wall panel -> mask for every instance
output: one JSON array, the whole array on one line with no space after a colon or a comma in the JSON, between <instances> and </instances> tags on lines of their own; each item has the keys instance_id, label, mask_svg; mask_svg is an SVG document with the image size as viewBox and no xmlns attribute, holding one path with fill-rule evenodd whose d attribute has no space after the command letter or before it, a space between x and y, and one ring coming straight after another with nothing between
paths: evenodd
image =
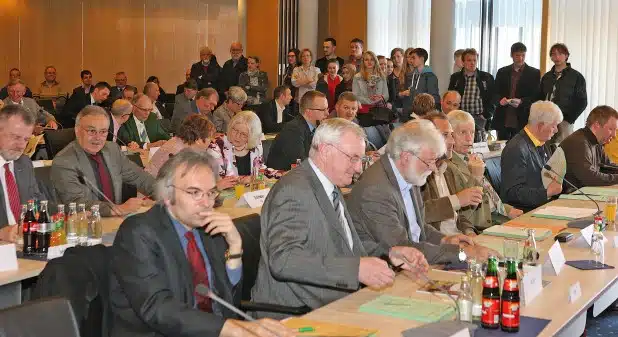
<instances>
[{"instance_id":1,"label":"wall panel","mask_svg":"<svg viewBox=\"0 0 618 337\"><path fill-rule=\"evenodd\" d=\"M3 46L0 49L0 87L4 86L8 80L8 73L11 68L19 67L19 18L17 14L5 8L0 8L0 31L4 37L2 42Z\"/></svg>"}]
</instances>

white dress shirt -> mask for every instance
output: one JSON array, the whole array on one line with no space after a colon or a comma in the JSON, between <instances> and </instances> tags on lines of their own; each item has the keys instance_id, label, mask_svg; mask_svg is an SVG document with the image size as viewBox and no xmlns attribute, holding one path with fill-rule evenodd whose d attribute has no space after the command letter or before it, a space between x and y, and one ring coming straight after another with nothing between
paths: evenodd
<instances>
[{"instance_id":1,"label":"white dress shirt","mask_svg":"<svg viewBox=\"0 0 618 337\"><path fill-rule=\"evenodd\" d=\"M4 166L8 162L0 155L0 180L2 187L4 198L4 202L7 216L8 224L12 225L17 223L16 219L20 216L18 215L14 215L11 208L9 198L5 176L6 172ZM10 160L9 164L9 168L14 176L14 162ZM1 225L6 225L5 223Z\"/></svg>"},{"instance_id":2,"label":"white dress shirt","mask_svg":"<svg viewBox=\"0 0 618 337\"><path fill-rule=\"evenodd\" d=\"M283 113L285 109L285 106L280 106L277 100L275 100L277 112L277 124L279 124L283 122Z\"/></svg>"},{"instance_id":3,"label":"white dress shirt","mask_svg":"<svg viewBox=\"0 0 618 337\"><path fill-rule=\"evenodd\" d=\"M145 124L141 121L134 115L133 114L133 118L135 122L138 133L138 136L140 136L140 140L145 143L150 143L150 142L145 126ZM141 139L141 136L143 132L145 135L145 139Z\"/></svg>"},{"instance_id":4,"label":"white dress shirt","mask_svg":"<svg viewBox=\"0 0 618 337\"><path fill-rule=\"evenodd\" d=\"M418 223L415 210L414 205L412 198L411 191L413 185L407 182L398 170L393 160L389 156L388 158L396 178L400 192L402 196L404 203L406 215L408 219L409 237L413 242L419 242L420 240L421 229Z\"/></svg>"},{"instance_id":5,"label":"white dress shirt","mask_svg":"<svg viewBox=\"0 0 618 337\"><path fill-rule=\"evenodd\" d=\"M461 234L456 224L457 216L456 212L459 208L459 202L457 196L451 195L449 190L445 179L443 173L434 172L434 179L436 183L438 194L440 198L448 196L454 211L455 211L455 217L441 221L440 224L440 232L446 235L450 235Z\"/></svg>"},{"instance_id":6,"label":"white dress shirt","mask_svg":"<svg viewBox=\"0 0 618 337\"><path fill-rule=\"evenodd\" d=\"M155 103L154 101L153 104L153 108L152 112L156 114L157 115L157 119L163 119L163 117L161 113Z\"/></svg>"},{"instance_id":7,"label":"white dress shirt","mask_svg":"<svg viewBox=\"0 0 618 337\"><path fill-rule=\"evenodd\" d=\"M317 168L311 159L307 159L309 163L316 174L324 189L332 205L333 204L332 195L335 188L334 184ZM351 230L345 216L343 203L339 208L340 213L339 217L343 223L343 226L349 248L353 251L353 242Z\"/></svg>"}]
</instances>

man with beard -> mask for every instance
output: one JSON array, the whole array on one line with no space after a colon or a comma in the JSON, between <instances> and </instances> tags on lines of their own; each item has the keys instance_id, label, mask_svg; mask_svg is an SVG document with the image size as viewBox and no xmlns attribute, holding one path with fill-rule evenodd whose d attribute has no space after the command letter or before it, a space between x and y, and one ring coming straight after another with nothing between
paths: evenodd
<instances>
[{"instance_id":1,"label":"man with beard","mask_svg":"<svg viewBox=\"0 0 618 337\"><path fill-rule=\"evenodd\" d=\"M476 245L469 237L461 234L446 236L431 226L425 224L424 204L419 188L426 183L428 176L436 169L436 162L445 152L445 143L440 133L429 120L413 120L394 130L390 136L386 146L386 154L365 171L346 200L350 211L352 221L361 240L373 241L386 246L411 246L420 250L430 264L456 262L458 258L459 247L463 248L468 257L473 257L484 261L492 251L484 247Z\"/></svg>"},{"instance_id":2,"label":"man with beard","mask_svg":"<svg viewBox=\"0 0 618 337\"><path fill-rule=\"evenodd\" d=\"M154 178L121 153L119 146L111 142L106 142L110 121L108 114L103 108L91 105L86 107L77 115L75 131L76 139L55 156L51 169L51 179L61 202L66 204L71 202L80 203L85 203L88 210L92 204L100 204L100 212L102 216L121 216L135 212L143 206L151 205L150 201L139 198L130 198L123 203L122 184L134 185L142 193L147 196L151 196L154 191ZM105 196L100 195L90 184L95 185ZM114 203L106 202L106 198Z\"/></svg>"},{"instance_id":3,"label":"man with beard","mask_svg":"<svg viewBox=\"0 0 618 337\"><path fill-rule=\"evenodd\" d=\"M38 189L36 179L34 175L32 163L23 153L35 127L36 118L34 114L20 105L8 105L0 110L0 166L2 170L0 176L1 188L0 193L2 200L0 204L0 241L16 242L19 235L17 224L21 213L21 205L27 203L28 200L41 200L45 199Z\"/></svg>"}]
</instances>

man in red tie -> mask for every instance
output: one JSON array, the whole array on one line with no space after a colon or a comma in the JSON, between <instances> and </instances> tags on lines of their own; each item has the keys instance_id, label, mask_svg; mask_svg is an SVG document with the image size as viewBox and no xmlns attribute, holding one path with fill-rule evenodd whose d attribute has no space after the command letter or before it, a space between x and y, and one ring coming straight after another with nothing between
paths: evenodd
<instances>
[{"instance_id":1,"label":"man in red tie","mask_svg":"<svg viewBox=\"0 0 618 337\"><path fill-rule=\"evenodd\" d=\"M0 110L0 180L2 187L0 191L0 241L16 242L19 235L16 224L20 221L21 205L26 203L30 199L45 199L38 189L31 161L23 152L34 129L36 117L32 112L19 105L8 105Z\"/></svg>"},{"instance_id":2,"label":"man in red tie","mask_svg":"<svg viewBox=\"0 0 618 337\"><path fill-rule=\"evenodd\" d=\"M148 211L127 218L120 226L111 251L111 272L110 305L112 313L111 337L172 336L200 337L207 336L247 336L288 337L296 334L275 321L267 319L256 322L239 321L233 312L195 290L198 285L204 285L226 301L236 305L240 303L242 268L242 238L228 215L213 210L215 200L219 193L216 187L216 161L204 152L186 148L168 160L159 171L156 182L157 204Z\"/></svg>"}]
</instances>

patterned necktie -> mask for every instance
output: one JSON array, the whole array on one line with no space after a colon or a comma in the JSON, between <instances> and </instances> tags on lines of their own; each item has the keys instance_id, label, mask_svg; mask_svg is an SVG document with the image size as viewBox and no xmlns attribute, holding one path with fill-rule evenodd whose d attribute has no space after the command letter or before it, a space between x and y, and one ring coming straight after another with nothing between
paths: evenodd
<instances>
[{"instance_id":1,"label":"patterned necktie","mask_svg":"<svg viewBox=\"0 0 618 337\"><path fill-rule=\"evenodd\" d=\"M21 211L19 190L14 176L9 167L9 163L4 163L5 175L5 181L11 210L16 221L19 221L18 217L19 217Z\"/></svg>"},{"instance_id":2,"label":"patterned necktie","mask_svg":"<svg viewBox=\"0 0 618 337\"><path fill-rule=\"evenodd\" d=\"M113 187L109 173L106 166L100 153L95 154L97 155L91 155L92 159L97 163L97 172L101 186L101 189L104 195L110 200L114 201Z\"/></svg>"},{"instance_id":3,"label":"patterned necktie","mask_svg":"<svg viewBox=\"0 0 618 337\"><path fill-rule=\"evenodd\" d=\"M209 288L210 288L207 268L206 268L204 259L198 248L193 232L189 231L185 235L188 241L187 248L187 256L191 269L194 288L198 285L202 284ZM199 294L194 289L197 306L201 311L212 312L212 303L210 298Z\"/></svg>"},{"instance_id":4,"label":"patterned necktie","mask_svg":"<svg viewBox=\"0 0 618 337\"><path fill-rule=\"evenodd\" d=\"M351 251L353 248L353 243L351 231L349 227L347 226L343 217L344 216L341 208L342 206L341 199L341 195L338 189L337 190L336 186L332 193L333 204L335 212L337 215L340 224L343 228L346 235L347 243Z\"/></svg>"},{"instance_id":5,"label":"patterned necktie","mask_svg":"<svg viewBox=\"0 0 618 337\"><path fill-rule=\"evenodd\" d=\"M145 127L140 133L140 139L142 142L146 142L148 141L148 137Z\"/></svg>"}]
</instances>

